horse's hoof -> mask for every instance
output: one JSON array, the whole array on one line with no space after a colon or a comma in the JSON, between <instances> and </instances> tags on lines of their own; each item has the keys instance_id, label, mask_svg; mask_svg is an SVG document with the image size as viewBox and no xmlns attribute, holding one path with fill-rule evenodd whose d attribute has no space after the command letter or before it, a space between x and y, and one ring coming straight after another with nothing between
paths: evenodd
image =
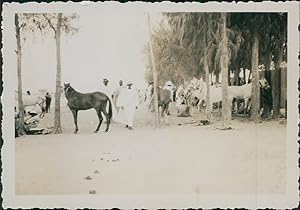
<instances>
[{"instance_id":1,"label":"horse's hoof","mask_svg":"<svg viewBox=\"0 0 300 210\"><path fill-rule=\"evenodd\" d=\"M95 132L94 130L94 133L98 133L97 129Z\"/></svg>"},{"instance_id":2,"label":"horse's hoof","mask_svg":"<svg viewBox=\"0 0 300 210\"><path fill-rule=\"evenodd\" d=\"M105 132L108 132L108 129L106 129Z\"/></svg>"},{"instance_id":3,"label":"horse's hoof","mask_svg":"<svg viewBox=\"0 0 300 210\"><path fill-rule=\"evenodd\" d=\"M74 131L74 134L77 134L78 132L79 131Z\"/></svg>"}]
</instances>

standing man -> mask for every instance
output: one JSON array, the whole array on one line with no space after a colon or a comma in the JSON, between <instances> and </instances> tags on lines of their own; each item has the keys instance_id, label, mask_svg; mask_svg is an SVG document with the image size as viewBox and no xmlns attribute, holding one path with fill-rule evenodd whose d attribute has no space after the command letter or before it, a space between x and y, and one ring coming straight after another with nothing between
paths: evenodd
<instances>
[{"instance_id":1,"label":"standing man","mask_svg":"<svg viewBox=\"0 0 300 210\"><path fill-rule=\"evenodd\" d=\"M46 113L50 113L51 98L51 94L50 96L49 92L47 92L45 97L46 101L46 106L45 110L46 108Z\"/></svg>"},{"instance_id":2,"label":"standing man","mask_svg":"<svg viewBox=\"0 0 300 210\"><path fill-rule=\"evenodd\" d=\"M133 83L132 82L128 82L127 84L127 88L122 90L119 95L117 102L117 106L121 108L120 109L118 115L118 121L121 123L125 124L126 126L129 130L133 130L133 123L135 112L139 103L139 100L137 92L134 90L132 88Z\"/></svg>"},{"instance_id":3,"label":"standing man","mask_svg":"<svg viewBox=\"0 0 300 210\"><path fill-rule=\"evenodd\" d=\"M170 81L168 81L164 84L166 85L162 88L170 91L170 98L171 102L174 102L173 98L174 86L172 82ZM171 115L169 111L169 108L167 111L167 115Z\"/></svg>"},{"instance_id":4,"label":"standing man","mask_svg":"<svg viewBox=\"0 0 300 210\"><path fill-rule=\"evenodd\" d=\"M116 104L121 91L126 87L123 86L123 82L121 79L119 82L119 85L113 95L114 97L113 96L114 102L114 103L116 106L117 111L119 111L119 106L118 108Z\"/></svg>"},{"instance_id":5,"label":"standing man","mask_svg":"<svg viewBox=\"0 0 300 210\"><path fill-rule=\"evenodd\" d=\"M111 89L109 84L109 80L106 78L103 79L103 84L101 89L108 97L113 98L113 93Z\"/></svg>"}]
</instances>

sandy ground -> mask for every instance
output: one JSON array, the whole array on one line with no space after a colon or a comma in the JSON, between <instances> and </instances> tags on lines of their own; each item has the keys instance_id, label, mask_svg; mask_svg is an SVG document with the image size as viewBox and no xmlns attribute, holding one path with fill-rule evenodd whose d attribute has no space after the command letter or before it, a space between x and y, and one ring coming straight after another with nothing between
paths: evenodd
<instances>
[{"instance_id":1,"label":"sandy ground","mask_svg":"<svg viewBox=\"0 0 300 210\"><path fill-rule=\"evenodd\" d=\"M97 124L97 117L94 110L79 112L79 134L73 134L74 127L71 112L63 104L62 109L62 119L63 135L25 136L16 139L16 194L87 194L91 193L104 194L177 194L196 193L200 194L245 193L285 193L285 187L286 125L276 121L263 122L256 125L250 122L245 118L235 118L232 122L233 130L224 131L216 128L221 127L216 113L213 125L203 126L197 126L187 123L197 119L201 119L202 114L193 114L193 117L185 118L176 118L172 107L172 114L169 118L170 125L165 125L158 129L153 129L153 116L142 107L137 112L136 116L135 129L132 131L125 129L123 125L112 123L109 133L103 133L105 126L101 126L101 132L96 134L92 133ZM50 126L53 121L53 115L51 113L46 115L41 124Z\"/></svg>"}]
</instances>

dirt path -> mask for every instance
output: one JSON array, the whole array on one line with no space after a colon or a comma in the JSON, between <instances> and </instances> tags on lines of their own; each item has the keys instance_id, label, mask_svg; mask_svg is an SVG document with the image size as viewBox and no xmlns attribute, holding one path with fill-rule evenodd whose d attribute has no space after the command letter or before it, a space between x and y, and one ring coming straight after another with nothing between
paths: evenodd
<instances>
[{"instance_id":1,"label":"dirt path","mask_svg":"<svg viewBox=\"0 0 300 210\"><path fill-rule=\"evenodd\" d=\"M170 125L156 130L152 128L153 118L151 114L140 108L137 113L135 130L131 131L125 129L123 125L113 123L109 133L101 132L97 134L92 133L96 126L97 118L93 110L79 113L79 123L80 133L76 135L72 133L74 128L70 110L64 109L62 113L62 122L64 133L59 135L31 136L16 138L16 194L23 194L122 194L126 193L139 194L169 194L198 193L202 194L213 193L277 193L284 192L285 186L285 166L286 126L277 122L263 122L258 125L233 119L232 124L235 130L223 131L216 129L219 123L207 126L182 125L178 126L178 122L194 120L191 118L178 119L174 116L170 117ZM49 123L53 117L49 114L45 119Z\"/></svg>"}]
</instances>

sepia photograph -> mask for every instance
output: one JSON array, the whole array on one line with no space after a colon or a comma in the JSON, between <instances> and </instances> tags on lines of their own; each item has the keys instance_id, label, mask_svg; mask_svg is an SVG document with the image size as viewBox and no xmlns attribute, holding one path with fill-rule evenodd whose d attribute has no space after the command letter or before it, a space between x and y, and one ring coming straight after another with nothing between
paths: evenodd
<instances>
[{"instance_id":1,"label":"sepia photograph","mask_svg":"<svg viewBox=\"0 0 300 210\"><path fill-rule=\"evenodd\" d=\"M93 2L39 4L33 3L22 4L12 3L3 3L3 67L3 92L2 96L3 110L2 136L4 143L2 150L3 175L2 179L4 206L14 208L53 207L76 208L231 208L296 208L299 202L298 179L298 88L299 70L297 58L299 45L297 34L299 3L214 3L210 4L190 3L124 3L112 2L94 3Z\"/></svg>"}]
</instances>

